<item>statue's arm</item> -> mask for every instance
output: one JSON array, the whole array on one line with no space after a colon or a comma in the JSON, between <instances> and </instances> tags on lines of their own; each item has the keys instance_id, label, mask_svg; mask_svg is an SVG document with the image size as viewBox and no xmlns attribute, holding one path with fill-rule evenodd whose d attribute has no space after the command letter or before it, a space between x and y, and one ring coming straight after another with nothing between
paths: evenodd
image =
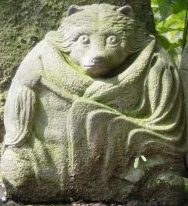
<instances>
[{"instance_id":1,"label":"statue's arm","mask_svg":"<svg viewBox=\"0 0 188 206\"><path fill-rule=\"evenodd\" d=\"M4 140L4 145L13 147L17 146L21 146L27 140L31 134L33 127L33 122L35 111L35 101L36 103L35 88L40 81L42 70L42 66L40 56L34 54L32 51L23 61L20 66L12 82L7 98L5 106L4 117L5 128L6 132Z\"/></svg>"}]
</instances>

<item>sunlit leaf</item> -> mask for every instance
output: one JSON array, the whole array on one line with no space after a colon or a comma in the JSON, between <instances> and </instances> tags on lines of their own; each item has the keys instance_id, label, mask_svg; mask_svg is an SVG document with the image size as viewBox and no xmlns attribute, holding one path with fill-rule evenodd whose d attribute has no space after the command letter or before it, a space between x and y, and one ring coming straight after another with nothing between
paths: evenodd
<instances>
[{"instance_id":1,"label":"sunlit leaf","mask_svg":"<svg viewBox=\"0 0 188 206\"><path fill-rule=\"evenodd\" d=\"M151 0L152 5L154 5L152 8L154 13L154 17L156 26L157 34L158 32L157 38L158 42L166 49L174 60L175 60L176 64L179 64L181 55L181 51L186 39L185 36L185 29L184 31L185 25L186 9L188 2L188 0Z\"/></svg>"},{"instance_id":2,"label":"sunlit leaf","mask_svg":"<svg viewBox=\"0 0 188 206\"><path fill-rule=\"evenodd\" d=\"M186 5L187 1L185 0L172 0L173 13L176 13L174 14L181 12L182 10L186 10Z\"/></svg>"},{"instance_id":3,"label":"sunlit leaf","mask_svg":"<svg viewBox=\"0 0 188 206\"><path fill-rule=\"evenodd\" d=\"M173 9L170 1L168 0L158 0L159 10L161 14L161 20L165 20L165 18L166 18L171 14Z\"/></svg>"},{"instance_id":4,"label":"sunlit leaf","mask_svg":"<svg viewBox=\"0 0 188 206\"><path fill-rule=\"evenodd\" d=\"M134 168L137 169L139 164L139 159L141 158L138 157L136 158L135 159L134 164Z\"/></svg>"},{"instance_id":5,"label":"sunlit leaf","mask_svg":"<svg viewBox=\"0 0 188 206\"><path fill-rule=\"evenodd\" d=\"M142 155L141 156L142 159L145 163L147 161L146 157Z\"/></svg>"},{"instance_id":6,"label":"sunlit leaf","mask_svg":"<svg viewBox=\"0 0 188 206\"><path fill-rule=\"evenodd\" d=\"M158 34L157 39L158 41L160 45L161 45L167 50L168 50L170 46L170 42L169 41L165 36L159 35Z\"/></svg>"}]
</instances>

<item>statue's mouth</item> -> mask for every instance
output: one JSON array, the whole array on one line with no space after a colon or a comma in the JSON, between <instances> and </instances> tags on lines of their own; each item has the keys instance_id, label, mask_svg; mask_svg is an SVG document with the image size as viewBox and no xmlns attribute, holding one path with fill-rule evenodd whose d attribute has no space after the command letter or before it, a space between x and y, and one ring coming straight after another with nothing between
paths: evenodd
<instances>
[{"instance_id":1,"label":"statue's mouth","mask_svg":"<svg viewBox=\"0 0 188 206\"><path fill-rule=\"evenodd\" d=\"M91 64L89 65L84 65L84 67L85 73L93 77L99 77L105 75L108 71L104 64Z\"/></svg>"},{"instance_id":2,"label":"statue's mouth","mask_svg":"<svg viewBox=\"0 0 188 206\"><path fill-rule=\"evenodd\" d=\"M104 65L102 64L93 64L89 65L84 65L84 68L87 69L99 69L104 67Z\"/></svg>"}]
</instances>

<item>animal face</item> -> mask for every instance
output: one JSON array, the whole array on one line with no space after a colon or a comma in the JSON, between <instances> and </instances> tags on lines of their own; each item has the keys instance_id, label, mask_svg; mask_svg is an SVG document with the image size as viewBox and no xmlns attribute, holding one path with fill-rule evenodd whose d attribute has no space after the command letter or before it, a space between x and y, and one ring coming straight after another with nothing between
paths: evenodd
<instances>
[{"instance_id":1,"label":"animal face","mask_svg":"<svg viewBox=\"0 0 188 206\"><path fill-rule=\"evenodd\" d=\"M113 70L120 67L120 66L126 59L128 55L136 50L134 46L136 26L135 21L133 17L133 12L131 6L125 6L120 8L111 5L103 4L95 4L97 5L92 5L93 9L91 9L91 6L82 6L84 7L72 6L68 11L68 16L64 20L58 31L62 36L64 49L68 52L68 54L76 64L80 66L84 73L92 77L100 77L105 75L109 73Z\"/></svg>"},{"instance_id":2,"label":"animal face","mask_svg":"<svg viewBox=\"0 0 188 206\"><path fill-rule=\"evenodd\" d=\"M125 52L126 44L125 38L123 38L123 34L116 34L115 32L111 31L104 32L100 27L98 28L94 28L91 30L87 31L86 28L81 31L77 32L78 34L75 39L71 46L70 56L75 62L77 64L83 69L86 74L93 77L97 77L102 76L108 73L112 70L118 67L127 57L127 53Z\"/></svg>"}]
</instances>

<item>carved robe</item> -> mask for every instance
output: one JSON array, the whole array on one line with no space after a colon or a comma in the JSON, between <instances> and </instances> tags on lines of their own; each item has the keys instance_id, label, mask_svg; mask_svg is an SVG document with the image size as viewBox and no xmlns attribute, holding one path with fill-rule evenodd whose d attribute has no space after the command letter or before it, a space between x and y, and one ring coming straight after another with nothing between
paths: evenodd
<instances>
[{"instance_id":1,"label":"carved robe","mask_svg":"<svg viewBox=\"0 0 188 206\"><path fill-rule=\"evenodd\" d=\"M186 150L187 144L185 130L185 115L184 106L182 100L182 86L180 81L178 72L172 62L165 61L168 57L164 50L155 45L154 39L134 60L130 66L123 65L123 72L109 78L96 80L87 88L83 96L74 101L69 111L68 122L68 135L70 144L69 149L69 161L73 175L81 173L84 168L88 171L97 168L100 163L101 174L106 178L112 175L118 176L134 182L136 179L130 177L130 173L134 175L135 168L132 170L135 158L142 155L148 158L148 168L158 164L168 168L169 164L176 165ZM160 156L160 161L155 160L155 163L149 160L156 156Z\"/></svg>"}]
</instances>

